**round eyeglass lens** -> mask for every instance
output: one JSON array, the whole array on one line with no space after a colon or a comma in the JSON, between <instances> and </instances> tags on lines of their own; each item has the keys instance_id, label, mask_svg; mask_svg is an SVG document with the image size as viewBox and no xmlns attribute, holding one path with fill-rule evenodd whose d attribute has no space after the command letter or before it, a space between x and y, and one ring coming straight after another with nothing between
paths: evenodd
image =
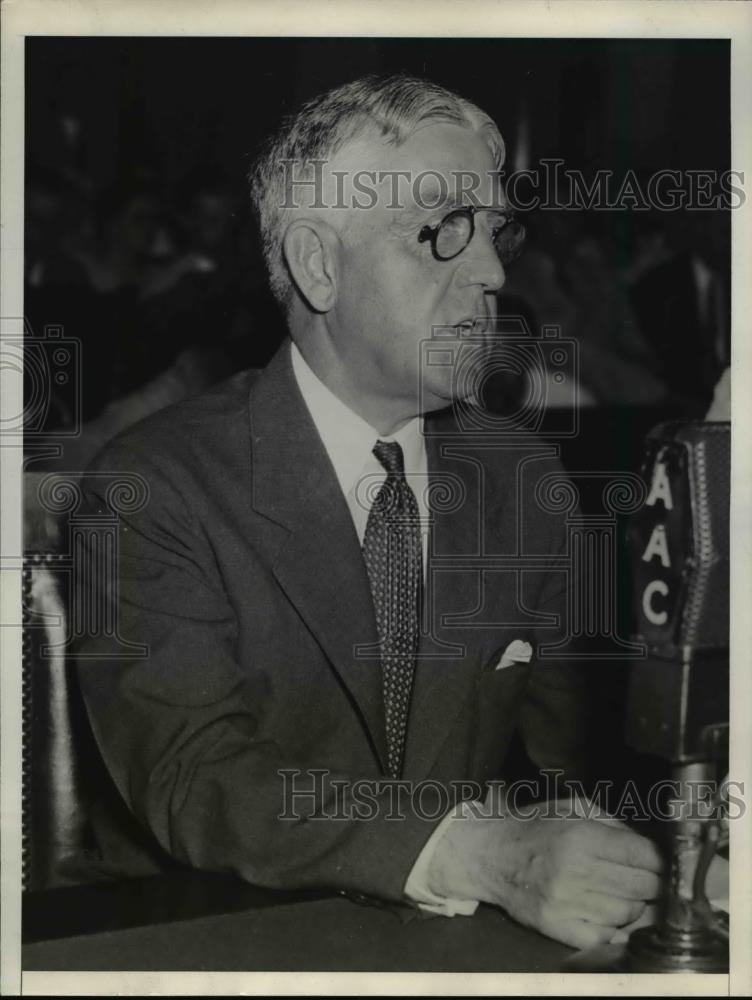
<instances>
[{"instance_id":1,"label":"round eyeglass lens","mask_svg":"<svg viewBox=\"0 0 752 1000\"><path fill-rule=\"evenodd\" d=\"M449 258L456 255L468 244L472 231L472 222L470 216L463 212L455 212L445 217L439 228L436 239L436 252L442 257Z\"/></svg>"}]
</instances>

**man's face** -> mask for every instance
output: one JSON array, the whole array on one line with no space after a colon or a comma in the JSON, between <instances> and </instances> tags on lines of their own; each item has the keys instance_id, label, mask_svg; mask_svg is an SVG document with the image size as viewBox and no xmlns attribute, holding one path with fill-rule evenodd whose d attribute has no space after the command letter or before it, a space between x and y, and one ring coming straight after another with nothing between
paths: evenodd
<instances>
[{"instance_id":1,"label":"man's face","mask_svg":"<svg viewBox=\"0 0 752 1000\"><path fill-rule=\"evenodd\" d=\"M455 206L460 174L479 178L474 194L462 197L462 203L503 208L493 158L483 138L471 130L448 124L435 124L423 127L397 148L375 139L355 141L340 152L331 165L333 170L408 171L409 178L399 183L399 201L405 208L394 208L394 180L378 186L378 203L371 209L346 208L345 226L340 228L343 246L334 307L327 315L327 324L339 358L366 394L409 404L418 401L423 412L446 406L457 395L467 395L472 386L456 378L452 364L426 364L426 342L437 328L443 328L442 344L454 349L469 332L466 323L482 318L473 335L488 343L492 334L496 292L504 282L504 272L492 242L489 227L498 217L489 212L477 212L472 240L459 255L448 261L436 260L429 240L418 240L423 227L436 225ZM413 181L419 174L431 171L443 176L445 184L426 174L419 190ZM438 194L448 192L449 202L434 206ZM464 348L480 354L488 347L473 348L469 341ZM472 182L464 180L466 192Z\"/></svg>"}]
</instances>

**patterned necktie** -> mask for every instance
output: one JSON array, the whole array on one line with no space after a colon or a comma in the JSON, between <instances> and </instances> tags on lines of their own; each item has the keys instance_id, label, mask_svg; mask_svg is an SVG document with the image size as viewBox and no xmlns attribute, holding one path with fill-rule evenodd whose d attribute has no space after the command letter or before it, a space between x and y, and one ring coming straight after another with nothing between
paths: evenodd
<instances>
[{"instance_id":1,"label":"patterned necktie","mask_svg":"<svg viewBox=\"0 0 752 1000\"><path fill-rule=\"evenodd\" d=\"M389 774L393 778L400 778L405 746L408 714L419 634L422 561L420 518L416 498L405 478L403 454L400 444L377 441L372 452L387 472L387 478L375 498L368 517L363 543L363 552L369 578L381 648L382 673Z\"/></svg>"}]
</instances>

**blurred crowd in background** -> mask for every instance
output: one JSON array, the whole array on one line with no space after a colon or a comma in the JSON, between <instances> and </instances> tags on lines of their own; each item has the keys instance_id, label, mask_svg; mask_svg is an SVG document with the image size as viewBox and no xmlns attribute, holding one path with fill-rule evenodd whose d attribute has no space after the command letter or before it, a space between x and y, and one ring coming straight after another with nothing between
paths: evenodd
<instances>
[{"instance_id":1,"label":"blurred crowd in background","mask_svg":"<svg viewBox=\"0 0 752 1000\"><path fill-rule=\"evenodd\" d=\"M86 451L144 415L247 367L264 367L282 338L283 324L269 294L265 292L259 261L255 259L246 201L219 173L209 170L192 174L181 192L166 193L155 172L137 169L119 186L98 193L87 178L29 167L26 180L25 313L29 329L38 337L52 324L80 341L80 370L67 386L68 394L80 391L80 401L66 396L66 389L58 391L46 421L49 431L76 418L77 409L87 429Z\"/></svg>"},{"instance_id":2,"label":"blurred crowd in background","mask_svg":"<svg viewBox=\"0 0 752 1000\"><path fill-rule=\"evenodd\" d=\"M245 183L246 162L188 159L177 181L174 149L169 160L156 140L133 147L120 136L117 178L97 176L93 152L102 141L80 110L96 97L82 86L75 101L54 97L54 79L40 74L25 176L25 314L31 335L39 338L50 325L81 342L79 375L64 388L55 388L46 419L46 430L64 428L76 419L76 402L69 393L80 392L85 433L66 446L66 467L81 466L110 436L149 413L245 368L263 368L285 335L284 322L268 290ZM728 212L541 209L525 218L529 236L524 254L509 270L499 304L501 314L522 317L533 335L553 325L578 344L581 407L647 408L664 418L704 416L730 355ZM501 396L524 394L525 387L500 377L491 384L489 405L510 406ZM549 382L547 406L571 405L571 394L557 399L557 384ZM666 50L665 73L676 73L673 51ZM524 126L535 134L536 113Z\"/></svg>"}]
</instances>

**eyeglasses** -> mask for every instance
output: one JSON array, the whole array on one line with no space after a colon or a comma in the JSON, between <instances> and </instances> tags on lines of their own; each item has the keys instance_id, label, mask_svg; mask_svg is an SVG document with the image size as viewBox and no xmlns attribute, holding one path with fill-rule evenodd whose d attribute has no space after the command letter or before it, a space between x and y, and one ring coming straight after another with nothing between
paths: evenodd
<instances>
[{"instance_id":1,"label":"eyeglasses","mask_svg":"<svg viewBox=\"0 0 752 1000\"><path fill-rule=\"evenodd\" d=\"M470 244L475 231L475 216L477 212L486 211L495 212L500 222L491 226L491 238L502 265L506 266L519 256L525 237L525 226L514 217L512 212L501 212L497 209L472 206L451 210L437 225L423 227L418 236L418 242L430 241L434 258L441 261L448 261L459 255Z\"/></svg>"}]
</instances>

